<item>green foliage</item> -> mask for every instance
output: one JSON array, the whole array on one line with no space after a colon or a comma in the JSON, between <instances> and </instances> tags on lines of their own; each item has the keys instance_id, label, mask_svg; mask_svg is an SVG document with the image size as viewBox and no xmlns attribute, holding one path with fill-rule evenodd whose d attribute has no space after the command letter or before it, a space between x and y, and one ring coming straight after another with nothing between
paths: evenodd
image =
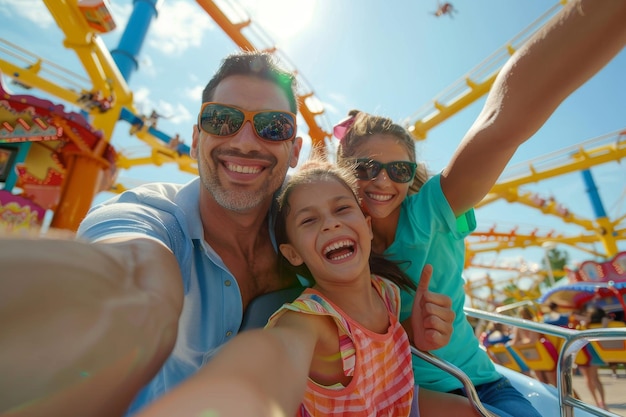
<instances>
[{"instance_id":1,"label":"green foliage","mask_svg":"<svg viewBox=\"0 0 626 417\"><path fill-rule=\"evenodd\" d=\"M549 267L551 268L554 277L556 282L565 276L564 270L565 266L569 261L569 253L565 251L560 250L557 248L552 248L547 251L547 257L550 263ZM543 268L547 270L548 266L545 259L541 262Z\"/></svg>"}]
</instances>

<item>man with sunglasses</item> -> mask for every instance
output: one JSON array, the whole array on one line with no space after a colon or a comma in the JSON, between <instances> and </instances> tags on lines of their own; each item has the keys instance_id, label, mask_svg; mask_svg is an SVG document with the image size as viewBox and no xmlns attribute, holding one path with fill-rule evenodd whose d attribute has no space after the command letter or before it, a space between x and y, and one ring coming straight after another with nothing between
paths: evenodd
<instances>
[{"instance_id":1,"label":"man with sunglasses","mask_svg":"<svg viewBox=\"0 0 626 417\"><path fill-rule=\"evenodd\" d=\"M32 252L38 271L10 287L11 294L20 294L22 304L6 304L15 320L14 327L3 329L3 334L12 334L10 346L0 344L4 356L13 358L15 372L4 373L3 379L11 381L11 390L1 384L0 414L5 409L27 409L31 415L66 415L68 403L74 416L133 414L198 371L222 345L237 335L247 306L254 297L298 284L295 277L279 277L271 224L275 192L282 186L289 167L296 167L302 142L296 135L297 106L294 76L280 68L269 53L237 53L227 57L203 91L202 104L193 133L191 156L198 161L199 177L186 184L156 183L134 188L92 208L80 226L77 236L94 244L87 245L71 240L14 240L6 251L5 271L24 271L24 254ZM46 356L55 359L44 364L31 358L41 357L42 345Z\"/></svg>"}]
</instances>

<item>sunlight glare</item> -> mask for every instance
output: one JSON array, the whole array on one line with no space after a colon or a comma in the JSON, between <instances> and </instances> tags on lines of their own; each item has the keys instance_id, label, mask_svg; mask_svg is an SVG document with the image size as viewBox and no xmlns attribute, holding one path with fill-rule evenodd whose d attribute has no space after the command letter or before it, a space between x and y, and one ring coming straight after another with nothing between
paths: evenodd
<instances>
[{"instance_id":1,"label":"sunlight glare","mask_svg":"<svg viewBox=\"0 0 626 417\"><path fill-rule=\"evenodd\" d=\"M265 0L254 3L254 10L250 13L253 19L271 36L277 40L287 40L294 35L306 29L312 19L314 10L316 5L316 0L303 0L299 1L287 0Z\"/></svg>"}]
</instances>

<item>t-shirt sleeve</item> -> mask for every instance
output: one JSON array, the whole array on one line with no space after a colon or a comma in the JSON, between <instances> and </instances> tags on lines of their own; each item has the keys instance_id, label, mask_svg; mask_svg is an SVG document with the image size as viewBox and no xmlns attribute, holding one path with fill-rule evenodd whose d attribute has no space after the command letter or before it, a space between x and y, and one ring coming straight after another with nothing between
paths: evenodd
<instances>
[{"instance_id":1,"label":"t-shirt sleeve","mask_svg":"<svg viewBox=\"0 0 626 417\"><path fill-rule=\"evenodd\" d=\"M441 187L441 174L437 174L428 180L423 186L418 193L407 198L408 211L412 224L422 224L424 219L430 219L432 223L430 226L431 230L446 233L450 233L457 239L463 239L474 231L476 227L476 222L474 209L471 209L456 218L445 196Z\"/></svg>"}]
</instances>

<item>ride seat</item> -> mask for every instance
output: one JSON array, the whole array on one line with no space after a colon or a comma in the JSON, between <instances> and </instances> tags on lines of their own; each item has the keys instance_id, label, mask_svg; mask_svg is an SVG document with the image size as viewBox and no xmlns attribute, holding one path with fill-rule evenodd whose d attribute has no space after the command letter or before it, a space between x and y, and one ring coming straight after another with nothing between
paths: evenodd
<instances>
[{"instance_id":1,"label":"ride seat","mask_svg":"<svg viewBox=\"0 0 626 417\"><path fill-rule=\"evenodd\" d=\"M594 357L595 352L591 349L589 345L585 345L577 354L575 359L575 363L582 366L589 365ZM560 352L564 341L562 338L555 336L547 335L542 336L547 340L553 345L557 352Z\"/></svg>"},{"instance_id":2,"label":"ride seat","mask_svg":"<svg viewBox=\"0 0 626 417\"><path fill-rule=\"evenodd\" d=\"M626 362L626 340L603 340L599 341L592 341L590 344L600 360L606 363L622 363ZM607 326L613 328L625 328L625 338L626 336L626 323L619 321L610 321ZM602 324L589 324L587 328L591 329L594 328L603 328Z\"/></svg>"},{"instance_id":3,"label":"ride seat","mask_svg":"<svg viewBox=\"0 0 626 417\"><path fill-rule=\"evenodd\" d=\"M514 350L508 345L501 343L498 343L487 346L486 349L487 353L494 362L517 372L527 372L529 368Z\"/></svg>"},{"instance_id":4,"label":"ride seat","mask_svg":"<svg viewBox=\"0 0 626 417\"><path fill-rule=\"evenodd\" d=\"M297 286L264 294L252 300L249 304L245 311L240 328L240 331L257 328L265 327L271 315L279 309L283 304L292 302L303 292L306 287Z\"/></svg>"},{"instance_id":5,"label":"ride seat","mask_svg":"<svg viewBox=\"0 0 626 417\"><path fill-rule=\"evenodd\" d=\"M558 351L552 342L544 337L542 337L539 341L530 343L511 345L512 350L516 352L518 356L522 359L528 368L535 371L552 371L556 368L558 361Z\"/></svg>"}]
</instances>

